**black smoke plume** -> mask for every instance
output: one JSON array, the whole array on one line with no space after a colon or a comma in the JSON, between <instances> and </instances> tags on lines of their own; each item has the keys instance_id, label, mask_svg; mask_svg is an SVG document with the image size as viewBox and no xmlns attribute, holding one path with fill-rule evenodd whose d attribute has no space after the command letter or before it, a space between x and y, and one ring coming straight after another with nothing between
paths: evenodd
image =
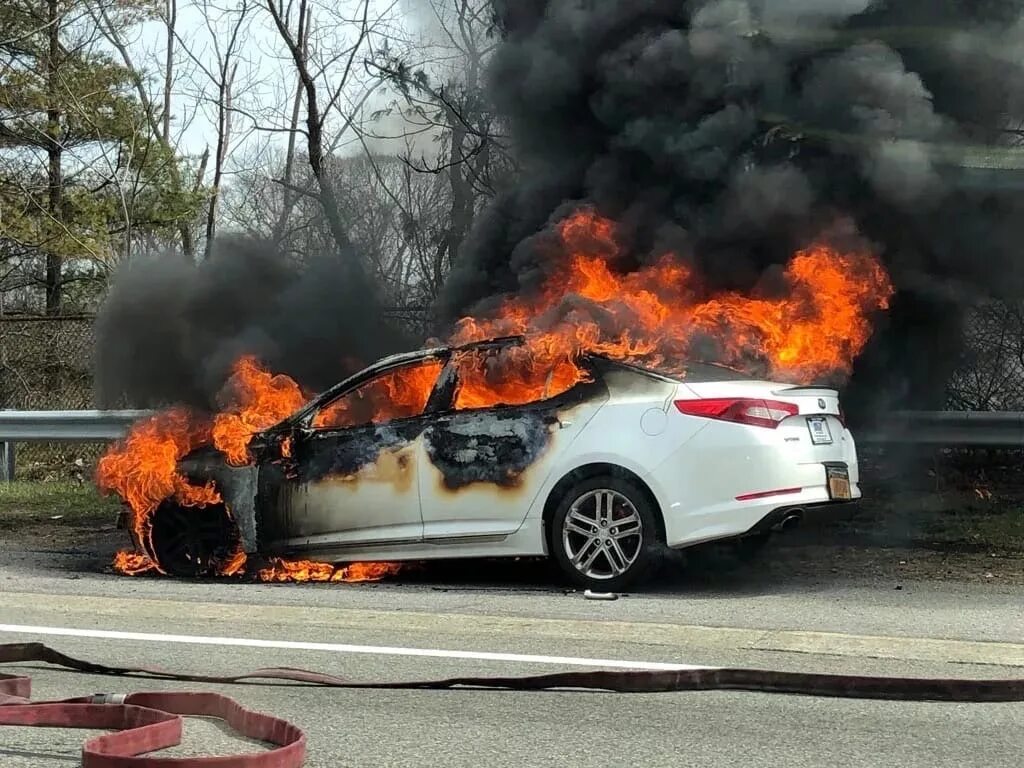
<instances>
[{"instance_id":1,"label":"black smoke plume","mask_svg":"<svg viewBox=\"0 0 1024 768\"><path fill-rule=\"evenodd\" d=\"M523 170L516 186L503 192L478 220L466 242L439 302L443 318L479 311L499 294L527 290L562 265L543 245L545 230L574 206L587 202L618 221L636 264L669 248L696 261L713 287L747 288L834 221L852 219L863 236L876 245L899 291L857 367L848 397L856 407L941 407L945 378L955 361L963 307L987 295L1020 296L1024 283L1019 249L1024 231L1024 173L982 167L964 146L1008 148L1024 120L1024 1L1012 0L495 0L496 23L505 37L490 67L490 93L507 124Z\"/></svg>"},{"instance_id":2,"label":"black smoke plume","mask_svg":"<svg viewBox=\"0 0 1024 768\"><path fill-rule=\"evenodd\" d=\"M407 348L410 342L388 322L366 275L349 260L333 253L310 256L301 265L265 244L244 238L220 239L209 259L197 264L179 255L166 255L132 262L119 271L97 320L96 373L97 398L101 407L125 405L142 408L182 404L209 411L217 410L217 397L240 354L254 354L275 373L287 373L312 392L319 391L385 354Z\"/></svg>"}]
</instances>

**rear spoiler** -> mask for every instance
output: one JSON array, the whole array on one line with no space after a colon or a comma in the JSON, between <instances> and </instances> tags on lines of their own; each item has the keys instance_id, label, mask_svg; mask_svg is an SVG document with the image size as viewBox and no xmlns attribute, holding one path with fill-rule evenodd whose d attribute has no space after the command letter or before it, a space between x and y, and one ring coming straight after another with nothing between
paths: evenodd
<instances>
[{"instance_id":1,"label":"rear spoiler","mask_svg":"<svg viewBox=\"0 0 1024 768\"><path fill-rule=\"evenodd\" d=\"M791 395L798 395L824 397L838 397L839 393L837 389L823 386L808 385L810 386L794 386L781 389L773 390L772 394L780 396Z\"/></svg>"}]
</instances>

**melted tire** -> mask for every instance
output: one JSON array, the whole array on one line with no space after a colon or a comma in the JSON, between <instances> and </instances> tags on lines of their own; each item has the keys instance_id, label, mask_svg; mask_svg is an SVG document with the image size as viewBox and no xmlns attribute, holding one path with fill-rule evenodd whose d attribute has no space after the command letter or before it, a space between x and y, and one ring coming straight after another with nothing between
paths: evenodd
<instances>
[{"instance_id":1,"label":"melted tire","mask_svg":"<svg viewBox=\"0 0 1024 768\"><path fill-rule=\"evenodd\" d=\"M650 577L655 567L662 544L658 522L660 514L648 494L628 479L610 474L606 474L585 479L574 485L565 493L553 515L547 532L549 548L552 557L566 578L578 586L598 592L615 592L644 584ZM589 493L601 489L611 490L627 498L642 520L643 539L637 557L624 573L608 578L593 578L581 572L572 563L563 546L563 529L566 518L575 502Z\"/></svg>"},{"instance_id":2,"label":"melted tire","mask_svg":"<svg viewBox=\"0 0 1024 768\"><path fill-rule=\"evenodd\" d=\"M147 554L169 575L181 577L200 577L216 575L219 563L224 562L235 551L238 541L237 527L223 504L200 507L183 507L172 502L166 502L153 513L151 543Z\"/></svg>"}]
</instances>

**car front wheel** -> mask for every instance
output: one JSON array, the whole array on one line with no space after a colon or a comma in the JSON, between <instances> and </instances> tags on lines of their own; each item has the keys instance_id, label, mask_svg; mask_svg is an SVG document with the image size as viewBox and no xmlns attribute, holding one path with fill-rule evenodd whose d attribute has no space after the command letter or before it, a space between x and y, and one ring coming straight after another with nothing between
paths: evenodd
<instances>
[{"instance_id":1,"label":"car front wheel","mask_svg":"<svg viewBox=\"0 0 1024 768\"><path fill-rule=\"evenodd\" d=\"M558 506L551 521L549 546L553 557L566 575L577 585L596 591L617 591L640 582L650 573L659 536L654 505L643 491L627 479L607 475L584 480L569 489Z\"/></svg>"},{"instance_id":2,"label":"car front wheel","mask_svg":"<svg viewBox=\"0 0 1024 768\"><path fill-rule=\"evenodd\" d=\"M151 559L155 560L168 575L179 577L206 577L216 575L220 564L227 561L238 546L238 530L226 507L222 503L201 508L181 506L172 501L165 501L153 514L151 521L152 526L146 553Z\"/></svg>"}]
</instances>

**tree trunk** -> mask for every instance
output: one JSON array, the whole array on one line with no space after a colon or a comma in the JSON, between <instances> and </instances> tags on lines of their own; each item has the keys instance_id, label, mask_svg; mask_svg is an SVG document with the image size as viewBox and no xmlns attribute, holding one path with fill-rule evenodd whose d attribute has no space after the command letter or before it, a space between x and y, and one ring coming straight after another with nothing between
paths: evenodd
<instances>
[{"instance_id":1,"label":"tree trunk","mask_svg":"<svg viewBox=\"0 0 1024 768\"><path fill-rule=\"evenodd\" d=\"M278 247L283 242L288 223L297 201L297 194L293 188L294 169L296 150L296 141L302 101L303 84L301 76L298 80L294 96L290 121L283 179L282 198L282 208L279 216L272 229L272 240ZM308 30L312 20L310 9L299 21L298 39L301 53L304 59L308 52Z\"/></svg>"},{"instance_id":2,"label":"tree trunk","mask_svg":"<svg viewBox=\"0 0 1024 768\"><path fill-rule=\"evenodd\" d=\"M232 89L237 65L231 65L230 60L226 58L220 72L218 112L217 140L212 188L207 213L204 259L208 259L211 255L215 239L219 201L223 176L223 168L231 136L232 98Z\"/></svg>"},{"instance_id":3,"label":"tree trunk","mask_svg":"<svg viewBox=\"0 0 1024 768\"><path fill-rule=\"evenodd\" d=\"M177 0L166 0L166 27L163 107L161 131L158 137L163 144L171 160L170 167L172 182L179 192L184 192L184 185L172 148L170 132L171 128L172 92L174 81L174 60L177 35L176 29L177 17ZM192 224L188 220L183 220L177 225L184 255L189 259L195 258L195 237ZM200 173L197 183L197 188L202 184L202 176ZM144 103L149 104L148 99Z\"/></svg>"},{"instance_id":4,"label":"tree trunk","mask_svg":"<svg viewBox=\"0 0 1024 768\"><path fill-rule=\"evenodd\" d=\"M174 79L174 58L176 34L177 4L176 0L167 0L165 11L166 15L166 33L164 84L162 126L162 136L169 144L170 134L171 110L171 96Z\"/></svg>"},{"instance_id":5,"label":"tree trunk","mask_svg":"<svg viewBox=\"0 0 1024 768\"><path fill-rule=\"evenodd\" d=\"M47 11L48 33L47 80L48 99L47 119L48 191L48 212L55 235L46 256L45 288L46 292L46 315L57 315L62 312L62 271L63 263L59 240L63 237L62 222L63 185L62 170L62 149L60 137L60 123L58 75L60 50L59 0L48 0Z\"/></svg>"},{"instance_id":6,"label":"tree trunk","mask_svg":"<svg viewBox=\"0 0 1024 768\"><path fill-rule=\"evenodd\" d=\"M446 108L448 126L451 134L451 155L448 172L452 198L449 226L445 236L447 263L436 265L442 271L435 276L436 284L440 285L453 263L472 222L473 214L473 190L467 175L466 162L458 160L464 156L467 132L458 115L450 108Z\"/></svg>"},{"instance_id":7,"label":"tree trunk","mask_svg":"<svg viewBox=\"0 0 1024 768\"><path fill-rule=\"evenodd\" d=\"M267 0L269 10L281 36L291 54L306 97L306 114L308 162L318 186L318 199L338 252L339 257L346 260L346 265L353 276L362 276L364 272L352 247L352 243L340 212L337 195L333 182L324 167L323 119L321 115L317 88L307 62L308 52L302 48L302 40L292 36L273 0ZM307 0L301 0L298 11L299 19L305 19L309 5Z\"/></svg>"}]
</instances>

